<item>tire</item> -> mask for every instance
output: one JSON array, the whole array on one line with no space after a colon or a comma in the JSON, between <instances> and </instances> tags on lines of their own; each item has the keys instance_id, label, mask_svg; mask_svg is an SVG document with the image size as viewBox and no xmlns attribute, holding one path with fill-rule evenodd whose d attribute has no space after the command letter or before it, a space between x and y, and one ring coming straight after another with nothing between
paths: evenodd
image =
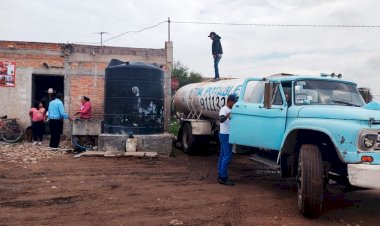
<instances>
[{"instance_id":1,"label":"tire","mask_svg":"<svg viewBox=\"0 0 380 226\"><path fill-rule=\"evenodd\" d=\"M177 138L173 140L173 144L175 147L176 148L181 149L183 148L182 144L182 140L183 126L181 126L178 132L177 137Z\"/></svg>"},{"instance_id":2,"label":"tire","mask_svg":"<svg viewBox=\"0 0 380 226\"><path fill-rule=\"evenodd\" d=\"M184 152L185 153L189 155L193 154L194 152L194 146L193 141L194 143L194 137L192 133L192 128L190 123L186 123L183 125L182 132L182 137L181 135L182 141L182 148Z\"/></svg>"},{"instance_id":3,"label":"tire","mask_svg":"<svg viewBox=\"0 0 380 226\"><path fill-rule=\"evenodd\" d=\"M10 120L6 120L5 123L2 134L1 133L1 138L5 141L9 143L13 143L18 141L22 136L23 135L23 131L21 127L18 123L16 119L8 119Z\"/></svg>"},{"instance_id":4,"label":"tire","mask_svg":"<svg viewBox=\"0 0 380 226\"><path fill-rule=\"evenodd\" d=\"M321 154L318 146L309 144L303 144L300 149L300 154L298 160L297 188L298 192L298 206L300 213L306 217L310 217L311 218L319 216L322 208L323 196L323 167Z\"/></svg>"},{"instance_id":5,"label":"tire","mask_svg":"<svg viewBox=\"0 0 380 226\"><path fill-rule=\"evenodd\" d=\"M186 123L183 125L181 138L182 142L182 148L185 154L192 155L199 153L203 150L204 150L208 151L210 144L210 136L204 135L193 135L192 131L192 127L190 123Z\"/></svg>"}]
</instances>

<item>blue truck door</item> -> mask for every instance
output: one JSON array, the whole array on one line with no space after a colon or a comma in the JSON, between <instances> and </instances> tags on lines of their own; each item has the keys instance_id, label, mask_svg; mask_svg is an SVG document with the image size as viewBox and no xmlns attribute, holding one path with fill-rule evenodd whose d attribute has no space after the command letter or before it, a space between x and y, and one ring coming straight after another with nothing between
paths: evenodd
<instances>
[{"instance_id":1,"label":"blue truck door","mask_svg":"<svg viewBox=\"0 0 380 226\"><path fill-rule=\"evenodd\" d=\"M264 102L265 81L258 82L253 80L247 80L245 83L242 94L238 101L234 106L232 110L230 133L230 143L248 146L271 149L275 150L279 150L285 130L287 110L287 105L283 91L280 83L271 83L271 92L269 97L271 106L265 109ZM253 90L251 87L254 85Z\"/></svg>"}]
</instances>

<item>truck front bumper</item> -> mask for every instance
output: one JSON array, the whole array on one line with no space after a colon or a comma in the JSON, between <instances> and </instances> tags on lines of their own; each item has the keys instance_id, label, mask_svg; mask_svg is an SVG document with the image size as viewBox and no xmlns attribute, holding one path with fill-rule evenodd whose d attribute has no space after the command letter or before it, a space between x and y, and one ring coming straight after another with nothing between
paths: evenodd
<instances>
[{"instance_id":1,"label":"truck front bumper","mask_svg":"<svg viewBox=\"0 0 380 226\"><path fill-rule=\"evenodd\" d=\"M348 175L350 184L356 186L365 188L380 189L380 165L358 164L349 164L347 165L348 171Z\"/></svg>"}]
</instances>

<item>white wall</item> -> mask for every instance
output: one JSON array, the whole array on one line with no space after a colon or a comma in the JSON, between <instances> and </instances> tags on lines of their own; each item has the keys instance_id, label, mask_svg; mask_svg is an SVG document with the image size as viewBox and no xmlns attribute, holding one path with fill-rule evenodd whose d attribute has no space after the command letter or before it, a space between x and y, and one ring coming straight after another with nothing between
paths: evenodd
<instances>
[{"instance_id":1,"label":"white wall","mask_svg":"<svg viewBox=\"0 0 380 226\"><path fill-rule=\"evenodd\" d=\"M28 112L29 112L31 106L32 82L32 76L33 70L32 66L27 68L17 68L16 73L16 87L0 87L0 115L8 115L8 118L19 118L24 128L28 127L30 124L30 120Z\"/></svg>"}]
</instances>

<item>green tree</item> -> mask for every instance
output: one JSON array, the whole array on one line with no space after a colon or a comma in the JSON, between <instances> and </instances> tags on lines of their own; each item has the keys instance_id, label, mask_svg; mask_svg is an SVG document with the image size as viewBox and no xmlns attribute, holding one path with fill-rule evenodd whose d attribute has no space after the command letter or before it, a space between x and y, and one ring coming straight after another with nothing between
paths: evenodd
<instances>
[{"instance_id":1,"label":"green tree","mask_svg":"<svg viewBox=\"0 0 380 226\"><path fill-rule=\"evenodd\" d=\"M172 77L177 79L179 83L179 88L185 85L192 83L197 83L203 81L203 78L201 74L196 72L189 72L189 68L185 65L183 64L179 61L175 61L173 66L172 73Z\"/></svg>"}]
</instances>

